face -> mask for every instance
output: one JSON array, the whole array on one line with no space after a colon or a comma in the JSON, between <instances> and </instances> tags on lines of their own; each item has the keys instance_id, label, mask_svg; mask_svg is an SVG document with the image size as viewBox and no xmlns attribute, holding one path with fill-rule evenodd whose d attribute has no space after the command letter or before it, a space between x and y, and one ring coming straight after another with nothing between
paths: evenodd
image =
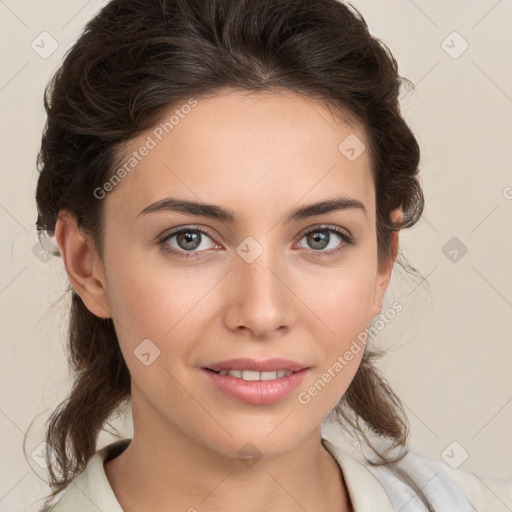
<instances>
[{"instance_id":1,"label":"face","mask_svg":"<svg viewBox=\"0 0 512 512\"><path fill-rule=\"evenodd\" d=\"M125 162L137 151L137 162L105 197L105 249L98 273L105 291L92 298L87 293L82 296L95 315L114 318L120 346L132 379L132 403L135 429L146 434L179 433L220 453L232 456L250 440L267 457L290 450L315 430L343 396L359 365L365 345L357 337L380 311L379 305L389 280L389 266L377 265L375 194L367 149L350 160L338 145L351 134L367 145L363 130L334 118L325 104L287 92L269 94L226 91L214 97L200 99L190 108L174 106L162 117L164 123L178 110L168 134L160 124L133 140L125 150ZM286 358L307 367L298 386L275 402L254 404L227 395L215 386L205 368L233 358L267 359ZM292 215L296 210L311 204L343 198L354 200L350 207L309 211L310 215ZM159 202L168 198L202 204L192 211L157 208ZM212 215L222 210L233 218ZM352 351L350 361L343 355Z\"/></svg>"}]
</instances>

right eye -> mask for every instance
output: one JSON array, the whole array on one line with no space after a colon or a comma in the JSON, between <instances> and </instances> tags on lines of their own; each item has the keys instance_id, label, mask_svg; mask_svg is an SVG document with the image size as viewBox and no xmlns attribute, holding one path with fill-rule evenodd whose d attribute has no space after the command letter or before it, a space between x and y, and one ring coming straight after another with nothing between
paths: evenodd
<instances>
[{"instance_id":1,"label":"right eye","mask_svg":"<svg viewBox=\"0 0 512 512\"><path fill-rule=\"evenodd\" d=\"M184 258L196 257L193 253L200 252L204 252L212 246L198 250L203 243L205 237L211 240L210 233L201 228L183 227L169 231L168 231L158 238L157 243L164 252L169 253ZM173 245L169 243L173 238L175 241Z\"/></svg>"}]
</instances>

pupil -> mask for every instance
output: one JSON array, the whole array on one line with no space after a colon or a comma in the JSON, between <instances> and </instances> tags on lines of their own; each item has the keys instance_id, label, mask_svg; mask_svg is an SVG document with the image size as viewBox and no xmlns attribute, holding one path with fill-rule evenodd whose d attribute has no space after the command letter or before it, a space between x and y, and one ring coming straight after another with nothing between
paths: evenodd
<instances>
[{"instance_id":1,"label":"pupil","mask_svg":"<svg viewBox=\"0 0 512 512\"><path fill-rule=\"evenodd\" d=\"M198 233L188 232L186 232L181 234L178 238L179 238L180 242L184 241L184 247L182 248L189 249L194 249L198 247L199 243L200 237Z\"/></svg>"},{"instance_id":2,"label":"pupil","mask_svg":"<svg viewBox=\"0 0 512 512\"><path fill-rule=\"evenodd\" d=\"M325 232L318 231L311 235L310 235L312 239L312 244L313 248L321 249L325 247L329 240L329 235Z\"/></svg>"}]
</instances>

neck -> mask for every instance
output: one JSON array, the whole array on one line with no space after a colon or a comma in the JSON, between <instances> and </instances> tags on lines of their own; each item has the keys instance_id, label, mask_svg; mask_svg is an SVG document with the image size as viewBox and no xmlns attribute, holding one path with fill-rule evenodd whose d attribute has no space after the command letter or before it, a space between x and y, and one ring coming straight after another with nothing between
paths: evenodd
<instances>
[{"instance_id":1,"label":"neck","mask_svg":"<svg viewBox=\"0 0 512 512\"><path fill-rule=\"evenodd\" d=\"M223 454L187 436L180 430L167 425L165 431L158 431L158 423L143 415L146 421L137 423L134 409L134 433L132 441L122 453L104 465L107 477L124 512L143 512L157 510L167 510L231 512L235 509L250 512L275 512L286 510L290 512L319 511L352 512L347 490L338 464L322 444L320 426L291 450L269 457L261 453L261 458L243 459ZM137 435L142 430L145 435Z\"/></svg>"}]
</instances>

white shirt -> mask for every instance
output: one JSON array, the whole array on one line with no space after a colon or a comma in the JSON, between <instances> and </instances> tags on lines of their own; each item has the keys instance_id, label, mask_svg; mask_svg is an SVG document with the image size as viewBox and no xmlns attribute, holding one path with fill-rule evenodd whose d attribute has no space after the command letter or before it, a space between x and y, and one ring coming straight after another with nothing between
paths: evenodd
<instances>
[{"instance_id":1,"label":"white shirt","mask_svg":"<svg viewBox=\"0 0 512 512\"><path fill-rule=\"evenodd\" d=\"M453 470L448 465L424 457L414 452L410 451L397 465L415 480L429 500L434 512L512 512L512 481L481 479L461 469ZM415 493L395 474L387 467L375 467L347 453L323 436L321 442L339 464L355 512L429 512ZM132 439L121 439L96 452L88 462L84 471L74 479L62 493L58 502L50 508L50 512L124 512L111 487L104 469L104 462L107 457L119 455Z\"/></svg>"}]
</instances>

